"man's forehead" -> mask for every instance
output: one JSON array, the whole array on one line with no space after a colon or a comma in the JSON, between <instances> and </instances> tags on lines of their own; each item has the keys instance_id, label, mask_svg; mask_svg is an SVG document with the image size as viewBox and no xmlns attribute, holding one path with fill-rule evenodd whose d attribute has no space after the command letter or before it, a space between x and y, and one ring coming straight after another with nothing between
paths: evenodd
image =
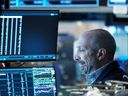
<instances>
[{"instance_id":1,"label":"man's forehead","mask_svg":"<svg viewBox=\"0 0 128 96\"><path fill-rule=\"evenodd\" d=\"M79 43L86 43L88 41L88 37L86 36L80 36L78 40L76 41Z\"/></svg>"},{"instance_id":2,"label":"man's forehead","mask_svg":"<svg viewBox=\"0 0 128 96\"><path fill-rule=\"evenodd\" d=\"M91 46L93 43L95 39L94 38L87 35L85 36L80 36L80 37L76 42L76 46L87 47Z\"/></svg>"},{"instance_id":3,"label":"man's forehead","mask_svg":"<svg viewBox=\"0 0 128 96\"><path fill-rule=\"evenodd\" d=\"M76 47L81 46L85 46L86 44L85 40L83 38L79 38L75 43L75 45Z\"/></svg>"}]
</instances>

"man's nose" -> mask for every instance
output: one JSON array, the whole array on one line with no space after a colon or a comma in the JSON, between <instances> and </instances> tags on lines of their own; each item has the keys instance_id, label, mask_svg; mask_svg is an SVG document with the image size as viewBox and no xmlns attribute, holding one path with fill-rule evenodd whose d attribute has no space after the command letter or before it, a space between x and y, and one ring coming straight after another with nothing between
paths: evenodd
<instances>
[{"instance_id":1,"label":"man's nose","mask_svg":"<svg viewBox=\"0 0 128 96\"><path fill-rule=\"evenodd\" d=\"M75 55L74 58L75 61L79 61L80 60L80 56L79 55Z\"/></svg>"}]
</instances>

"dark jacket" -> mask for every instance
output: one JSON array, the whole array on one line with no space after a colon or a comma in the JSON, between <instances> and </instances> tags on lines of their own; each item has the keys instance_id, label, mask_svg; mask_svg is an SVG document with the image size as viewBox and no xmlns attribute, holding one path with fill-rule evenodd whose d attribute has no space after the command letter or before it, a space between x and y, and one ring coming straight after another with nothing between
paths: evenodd
<instances>
[{"instance_id":1,"label":"dark jacket","mask_svg":"<svg viewBox=\"0 0 128 96\"><path fill-rule=\"evenodd\" d=\"M95 81L94 83L99 83L99 82L103 84L105 84L103 83L107 80L111 80L124 81L128 82L128 76L119 66L118 62L116 61L111 62L113 63L108 64L101 74L99 76Z\"/></svg>"}]
</instances>

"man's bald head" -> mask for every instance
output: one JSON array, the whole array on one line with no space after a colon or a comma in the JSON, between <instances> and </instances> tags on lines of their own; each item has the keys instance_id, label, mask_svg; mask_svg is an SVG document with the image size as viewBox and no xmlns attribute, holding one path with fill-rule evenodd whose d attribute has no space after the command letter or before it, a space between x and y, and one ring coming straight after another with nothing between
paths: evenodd
<instances>
[{"instance_id":1,"label":"man's bald head","mask_svg":"<svg viewBox=\"0 0 128 96\"><path fill-rule=\"evenodd\" d=\"M115 54L116 46L115 41L111 34L107 31L102 29L94 29L96 30L91 30L83 33L77 41L76 44L75 48L76 48L74 56L74 59L80 64L82 72L82 74L87 74L92 72L103 66L113 60L114 54Z\"/></svg>"},{"instance_id":2,"label":"man's bald head","mask_svg":"<svg viewBox=\"0 0 128 96\"><path fill-rule=\"evenodd\" d=\"M84 40L88 40L88 44L89 43L91 48L97 51L98 50L102 48L106 49L106 56L105 57L110 60L112 60L114 56L116 48L116 44L114 39L112 35L107 31L102 29L96 29L92 30L85 32L81 35L81 38L84 38Z\"/></svg>"}]
</instances>

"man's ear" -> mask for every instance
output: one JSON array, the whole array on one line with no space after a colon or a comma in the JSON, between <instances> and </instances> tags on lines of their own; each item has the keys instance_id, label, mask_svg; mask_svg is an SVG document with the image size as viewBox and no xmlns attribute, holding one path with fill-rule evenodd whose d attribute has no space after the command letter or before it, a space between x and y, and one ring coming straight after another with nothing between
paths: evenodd
<instances>
[{"instance_id":1,"label":"man's ear","mask_svg":"<svg viewBox=\"0 0 128 96\"><path fill-rule=\"evenodd\" d=\"M100 61L105 58L106 53L106 49L104 48L100 48L97 53L97 55L96 55L98 60Z\"/></svg>"}]
</instances>

